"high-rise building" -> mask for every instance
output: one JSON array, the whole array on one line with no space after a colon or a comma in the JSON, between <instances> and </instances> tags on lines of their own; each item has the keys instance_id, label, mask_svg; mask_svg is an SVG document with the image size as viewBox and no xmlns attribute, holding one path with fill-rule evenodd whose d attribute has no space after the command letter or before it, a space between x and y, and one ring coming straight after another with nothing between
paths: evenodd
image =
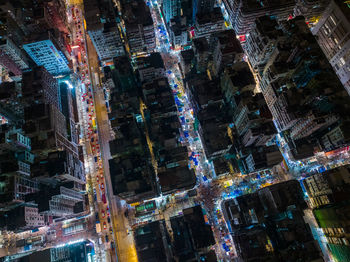
<instances>
[{"instance_id":1,"label":"high-rise building","mask_svg":"<svg viewBox=\"0 0 350 262\"><path fill-rule=\"evenodd\" d=\"M1 206L8 208L15 204L22 202L24 202L24 198L26 194L38 191L38 182L31 180L31 166L34 162L34 156L31 152L31 142L29 138L23 135L20 129L16 129L15 126L9 125L2 125L0 136L0 178L2 186L0 190L1 200Z\"/></svg>"},{"instance_id":2,"label":"high-rise building","mask_svg":"<svg viewBox=\"0 0 350 262\"><path fill-rule=\"evenodd\" d=\"M67 84L68 83L64 81L59 83L60 104L62 112L66 119L67 132L68 136L68 140L77 145L79 142L77 124L79 120L78 118L76 101L75 92L74 88L69 88L71 87Z\"/></svg>"},{"instance_id":3,"label":"high-rise building","mask_svg":"<svg viewBox=\"0 0 350 262\"><path fill-rule=\"evenodd\" d=\"M193 16L194 22L197 14L203 14L211 12L213 10L215 2L215 0L192 0Z\"/></svg>"},{"instance_id":4,"label":"high-rise building","mask_svg":"<svg viewBox=\"0 0 350 262\"><path fill-rule=\"evenodd\" d=\"M343 167L310 176L303 180L303 184L310 199L310 203L318 225L322 230L325 236L327 246L335 261L346 261L350 259L349 234L350 199L348 194L350 187L350 173L349 166L345 166Z\"/></svg>"},{"instance_id":5,"label":"high-rise building","mask_svg":"<svg viewBox=\"0 0 350 262\"><path fill-rule=\"evenodd\" d=\"M208 65L210 53L210 49L209 44L206 38L204 37L200 37L202 38L196 38L192 41L192 45L194 53L195 61L195 65L196 71L201 73L206 72Z\"/></svg>"},{"instance_id":6,"label":"high-rise building","mask_svg":"<svg viewBox=\"0 0 350 262\"><path fill-rule=\"evenodd\" d=\"M29 66L27 58L23 52L8 38L3 38L0 42L0 64L6 68L7 70L15 75L21 75L23 71L24 70L28 68Z\"/></svg>"},{"instance_id":7,"label":"high-rise building","mask_svg":"<svg viewBox=\"0 0 350 262\"><path fill-rule=\"evenodd\" d=\"M22 101L26 107L33 104L38 104L43 103L50 104L54 106L58 109L62 108L61 107L59 94L59 90L58 81L42 66L40 67L36 67L29 71L24 73L22 79Z\"/></svg>"},{"instance_id":8,"label":"high-rise building","mask_svg":"<svg viewBox=\"0 0 350 262\"><path fill-rule=\"evenodd\" d=\"M67 14L65 4L65 2L61 0L57 0L59 1L46 1L44 4L45 12L47 15L47 20L51 27L56 28L60 31L66 34L68 34L69 33L67 24L68 24Z\"/></svg>"},{"instance_id":9,"label":"high-rise building","mask_svg":"<svg viewBox=\"0 0 350 262\"><path fill-rule=\"evenodd\" d=\"M267 15L274 16L283 19L287 18L292 15L295 5L295 0L284 0L262 1L236 0L223 0L224 3L229 16L229 19L237 35L246 35L250 30L253 25L256 18Z\"/></svg>"},{"instance_id":10,"label":"high-rise building","mask_svg":"<svg viewBox=\"0 0 350 262\"><path fill-rule=\"evenodd\" d=\"M181 47L186 45L188 41L188 33L186 23L186 19L184 18L178 17L170 20L169 29L169 35L172 46L176 49L181 48Z\"/></svg>"},{"instance_id":11,"label":"high-rise building","mask_svg":"<svg viewBox=\"0 0 350 262\"><path fill-rule=\"evenodd\" d=\"M195 38L205 37L209 40L210 36L214 33L219 32L225 30L224 18L221 12L221 9L217 7L207 12L201 13L197 13L194 28L194 34Z\"/></svg>"},{"instance_id":12,"label":"high-rise building","mask_svg":"<svg viewBox=\"0 0 350 262\"><path fill-rule=\"evenodd\" d=\"M224 98L229 110L229 114L235 127L231 129L231 135L234 137L233 155L239 155L239 158L236 160L242 173L248 173L270 168L280 163L283 159L281 153L273 141L277 132L272 121L272 116L261 93L254 94L256 84L247 62L237 62L230 67L226 67L221 77L221 87Z\"/></svg>"},{"instance_id":13,"label":"high-rise building","mask_svg":"<svg viewBox=\"0 0 350 262\"><path fill-rule=\"evenodd\" d=\"M188 168L188 156L189 152L185 146L178 142L181 135L179 131L180 122L177 116L176 102L174 100L172 91L166 78L159 78L142 85L143 100L147 109L142 110L145 116L147 132L149 138L152 142L152 153L156 162L156 173L159 180L160 187L163 194L168 194L184 188L189 189L194 187L196 179L193 170Z\"/></svg>"},{"instance_id":14,"label":"high-rise building","mask_svg":"<svg viewBox=\"0 0 350 262\"><path fill-rule=\"evenodd\" d=\"M233 30L226 30L216 34L213 34L210 43L213 49L214 49L213 54L213 70L215 75L219 75L221 71L224 67L232 65L235 63L242 61L244 54L240 44L236 37L236 36Z\"/></svg>"},{"instance_id":15,"label":"high-rise building","mask_svg":"<svg viewBox=\"0 0 350 262\"><path fill-rule=\"evenodd\" d=\"M316 25L312 28L312 32L315 36L321 48L328 59L340 80L349 94L350 96L350 10L346 2L337 0L332 0L328 7L324 12Z\"/></svg>"},{"instance_id":16,"label":"high-rise building","mask_svg":"<svg viewBox=\"0 0 350 262\"><path fill-rule=\"evenodd\" d=\"M328 127L328 132L342 123L347 123L348 119L342 112L347 111L349 97L344 95L345 91L308 28L303 18L299 17L288 21L282 22L276 27L276 23L271 17L262 17L257 19L256 25L247 39L246 45L248 57L257 73L260 80L260 88L277 126L280 131L288 131L288 136L295 141L313 135L313 139L321 139ZM339 133L340 137L335 142L343 140L345 144L347 136L345 129ZM339 103L338 99L344 101Z\"/></svg>"},{"instance_id":17,"label":"high-rise building","mask_svg":"<svg viewBox=\"0 0 350 262\"><path fill-rule=\"evenodd\" d=\"M75 206L80 204L84 199L84 195L74 189L74 182L67 182L65 183L61 183L55 186L47 186L43 187L40 191L34 193L28 194L25 197L26 202L30 202L35 203L38 207L38 213L53 216L64 216L73 215L75 210Z\"/></svg>"},{"instance_id":18,"label":"high-rise building","mask_svg":"<svg viewBox=\"0 0 350 262\"><path fill-rule=\"evenodd\" d=\"M23 48L38 66L44 66L49 73L53 75L61 75L68 74L70 71L69 62L54 38L53 34L49 30L45 34L41 34L36 38L28 43L24 44Z\"/></svg>"},{"instance_id":19,"label":"high-rise building","mask_svg":"<svg viewBox=\"0 0 350 262\"><path fill-rule=\"evenodd\" d=\"M22 100L25 106L25 117L24 132L31 138L33 151L37 154L35 166L35 177L57 179L65 181L74 180L79 188L85 183L83 164L79 159L77 131L75 127L74 112L73 104L71 100L71 89L62 81L60 88L57 80L43 67L36 67L31 71L24 73L22 81ZM64 150L58 153L57 150Z\"/></svg>"},{"instance_id":20,"label":"high-rise building","mask_svg":"<svg viewBox=\"0 0 350 262\"><path fill-rule=\"evenodd\" d=\"M110 108L109 119L114 139L109 142L110 152L112 158L109 160L109 164L113 193L123 199L128 203L132 203L155 197L160 192L156 182L155 172L150 159L151 159L149 151L147 147L144 126L140 109L141 109L139 93L137 89L139 85L128 58L126 57L119 57L115 59L116 70L112 73L116 75L115 87L110 90Z\"/></svg>"},{"instance_id":21,"label":"high-rise building","mask_svg":"<svg viewBox=\"0 0 350 262\"><path fill-rule=\"evenodd\" d=\"M141 82L147 82L157 78L165 77L165 72L164 63L160 54L161 53L153 53L149 55L151 56L141 57L136 60L137 67Z\"/></svg>"},{"instance_id":22,"label":"high-rise building","mask_svg":"<svg viewBox=\"0 0 350 262\"><path fill-rule=\"evenodd\" d=\"M2 216L0 218L0 227L4 228L11 231L18 231L31 230L35 228L41 227L45 225L45 219L44 215L39 214L37 206L34 204L28 203L24 204L16 207L8 211Z\"/></svg>"},{"instance_id":23,"label":"high-rise building","mask_svg":"<svg viewBox=\"0 0 350 262\"><path fill-rule=\"evenodd\" d=\"M8 123L15 124L19 125L23 120L23 105L20 100L21 90L21 89L18 82L12 81L14 82L4 82L0 84L0 114Z\"/></svg>"},{"instance_id":24,"label":"high-rise building","mask_svg":"<svg viewBox=\"0 0 350 262\"><path fill-rule=\"evenodd\" d=\"M0 34L2 38L7 38L11 39L17 47L23 43L23 40L25 36L25 33L19 25L21 23L22 19L16 19L13 15L13 14L15 10L13 6L7 0L7 5L2 8L3 11L0 11L0 19L1 23L0 30ZM4 11L7 10L9 11Z\"/></svg>"},{"instance_id":25,"label":"high-rise building","mask_svg":"<svg viewBox=\"0 0 350 262\"><path fill-rule=\"evenodd\" d=\"M181 0L164 0L162 4L162 10L164 14L165 22L169 24L170 20L180 15L181 13Z\"/></svg>"},{"instance_id":26,"label":"high-rise building","mask_svg":"<svg viewBox=\"0 0 350 262\"><path fill-rule=\"evenodd\" d=\"M84 11L87 29L86 29L90 36L95 48L98 55L102 62L112 61L114 57L120 56L125 54L124 47L116 21L111 1L107 0L99 1L101 0L89 0L84 2Z\"/></svg>"},{"instance_id":27,"label":"high-rise building","mask_svg":"<svg viewBox=\"0 0 350 262\"><path fill-rule=\"evenodd\" d=\"M303 198L303 193L298 181L291 180L286 182L275 184L261 189L254 193L244 195L231 200L224 201L222 205L225 219L229 226L236 249L238 257L244 261L273 261L275 260L288 261L291 257L293 261L300 259L306 261L321 261L322 257L319 248L313 239L309 225L305 223L303 211L307 206Z\"/></svg>"},{"instance_id":28,"label":"high-rise building","mask_svg":"<svg viewBox=\"0 0 350 262\"><path fill-rule=\"evenodd\" d=\"M329 0L296 0L296 5L294 11L294 16L304 16L306 21L307 22L309 26L313 26L318 23L320 17L322 13L330 2Z\"/></svg>"},{"instance_id":29,"label":"high-rise building","mask_svg":"<svg viewBox=\"0 0 350 262\"><path fill-rule=\"evenodd\" d=\"M93 243L87 240L82 241L77 241L69 242L69 244L59 246L50 248L40 251L30 253L14 261L19 262L30 262L41 261L54 262L75 261L88 262L93 260L94 254L94 250Z\"/></svg>"},{"instance_id":30,"label":"high-rise building","mask_svg":"<svg viewBox=\"0 0 350 262\"><path fill-rule=\"evenodd\" d=\"M147 52L153 52L156 46L154 25L153 24L153 20L149 8L144 1L140 0L123 0L121 4L122 8L123 19L125 24L127 41L128 41L128 46L132 54L142 53Z\"/></svg>"}]
</instances>

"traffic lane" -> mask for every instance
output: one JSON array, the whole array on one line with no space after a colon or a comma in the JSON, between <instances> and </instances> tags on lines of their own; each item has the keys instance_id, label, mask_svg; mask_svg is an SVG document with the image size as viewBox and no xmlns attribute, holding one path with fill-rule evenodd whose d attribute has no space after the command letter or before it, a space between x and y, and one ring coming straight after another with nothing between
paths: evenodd
<instances>
[{"instance_id":1,"label":"traffic lane","mask_svg":"<svg viewBox=\"0 0 350 262\"><path fill-rule=\"evenodd\" d=\"M87 59L86 54L84 50L84 46L80 45L81 53L83 56L83 60L82 58L83 65L81 64L79 65L80 71L79 69L80 77L85 83L89 84L89 77L86 63ZM85 114L89 113L87 117L89 120L88 125L90 128L93 127L91 123L94 113L94 108L91 94L89 90L88 90L86 95L92 100L90 104L88 99L86 102L88 103L86 112L84 107L83 109ZM93 156L95 160L93 164L95 170L98 170L99 166L96 160L96 153L98 153L98 148L97 139L94 141L92 137L94 136L93 132L89 132L89 136L90 144L95 156ZM94 172L92 175L93 179L94 177L93 186L95 194L100 196L104 194L101 188L103 184L99 183L100 177L99 179L99 174ZM82 39L84 41L81 29L78 34L74 34L75 38L77 39L77 43L81 43ZM103 213L101 209L100 204L95 202L94 205L98 207L96 208L100 214L101 218ZM81 16L77 23L75 20L75 26L81 27ZM103 230L107 229L105 225L106 222L103 222ZM83 98L83 103L85 100Z\"/></svg>"},{"instance_id":2,"label":"traffic lane","mask_svg":"<svg viewBox=\"0 0 350 262\"><path fill-rule=\"evenodd\" d=\"M104 162L105 174L105 178L107 189L107 195L110 200L109 202L112 206L111 212L112 224L114 231L118 252L118 259L122 262L126 261L130 262L137 261L137 258L134 245L132 236L128 234L124 223L123 216L124 218L123 212L118 212L118 202L114 200L113 192L110 179L109 172L108 164L109 148L109 128L108 121L104 121L105 116L107 116L107 111L105 106L105 102L102 90L94 88L95 102L96 118L98 123L101 147L102 158ZM93 46L90 38L87 35L87 45L89 52L93 53L90 57L90 66L93 70L92 73L96 72L100 74L97 55L93 48Z\"/></svg>"}]
</instances>

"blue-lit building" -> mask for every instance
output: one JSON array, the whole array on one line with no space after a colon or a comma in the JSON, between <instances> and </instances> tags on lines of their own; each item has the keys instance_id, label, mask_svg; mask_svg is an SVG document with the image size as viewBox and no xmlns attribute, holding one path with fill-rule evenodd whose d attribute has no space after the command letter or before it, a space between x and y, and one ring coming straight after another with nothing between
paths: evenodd
<instances>
[{"instance_id":1,"label":"blue-lit building","mask_svg":"<svg viewBox=\"0 0 350 262\"><path fill-rule=\"evenodd\" d=\"M49 39L25 44L24 43L23 48L38 66L44 66L49 73L53 75L59 75L66 74L70 72L69 63L63 52L56 48L53 42Z\"/></svg>"},{"instance_id":2,"label":"blue-lit building","mask_svg":"<svg viewBox=\"0 0 350 262\"><path fill-rule=\"evenodd\" d=\"M15 261L22 262L36 262L40 261L55 262L64 262L68 261L75 262L85 262L94 261L95 254L94 247L93 243L88 240L79 240L75 241L72 241L56 247L32 253L26 256L23 256Z\"/></svg>"},{"instance_id":3,"label":"blue-lit building","mask_svg":"<svg viewBox=\"0 0 350 262\"><path fill-rule=\"evenodd\" d=\"M179 15L180 15L181 4L181 0L164 0L162 6L164 16L166 23L169 23L171 19Z\"/></svg>"}]
</instances>

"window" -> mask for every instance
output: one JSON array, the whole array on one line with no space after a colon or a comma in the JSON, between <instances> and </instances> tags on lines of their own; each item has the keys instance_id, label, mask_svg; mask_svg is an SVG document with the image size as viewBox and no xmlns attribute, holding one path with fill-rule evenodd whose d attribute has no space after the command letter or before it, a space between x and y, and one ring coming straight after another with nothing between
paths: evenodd
<instances>
[{"instance_id":1,"label":"window","mask_svg":"<svg viewBox=\"0 0 350 262\"><path fill-rule=\"evenodd\" d=\"M330 15L330 21L335 25L336 25L336 21L333 16L334 15Z\"/></svg>"}]
</instances>

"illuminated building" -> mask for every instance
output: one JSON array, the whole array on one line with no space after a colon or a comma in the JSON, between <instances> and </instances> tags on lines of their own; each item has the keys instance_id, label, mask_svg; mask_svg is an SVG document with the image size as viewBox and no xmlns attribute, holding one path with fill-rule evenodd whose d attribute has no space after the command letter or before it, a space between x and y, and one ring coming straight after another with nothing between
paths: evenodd
<instances>
[{"instance_id":1,"label":"illuminated building","mask_svg":"<svg viewBox=\"0 0 350 262\"><path fill-rule=\"evenodd\" d=\"M237 35L244 35L248 33L253 25L256 18L269 14L271 16L276 16L283 19L293 14L293 12L295 5L295 0L285 0L263 1L237 0L223 0L224 3L229 16L230 23L231 23Z\"/></svg>"},{"instance_id":2,"label":"illuminated building","mask_svg":"<svg viewBox=\"0 0 350 262\"><path fill-rule=\"evenodd\" d=\"M114 139L109 142L110 153L112 158L109 160L109 164L113 193L123 199L128 203L132 203L155 197L159 194L159 189L156 184L155 173L150 160L150 154L147 148L144 126L140 110L140 97L137 91L138 82L129 61L128 57L119 57L114 59L116 70L115 74L117 79L114 87L110 91L110 112L108 115Z\"/></svg>"},{"instance_id":3,"label":"illuminated building","mask_svg":"<svg viewBox=\"0 0 350 262\"><path fill-rule=\"evenodd\" d=\"M322 14L327 6L330 2L329 0L296 0L296 5L294 11L294 16L300 16L298 15L304 16L307 23L311 27L318 23L319 19Z\"/></svg>"},{"instance_id":4,"label":"illuminated building","mask_svg":"<svg viewBox=\"0 0 350 262\"><path fill-rule=\"evenodd\" d=\"M20 122L11 122L0 126L0 183L1 184L0 191L0 206L8 208L19 203L24 202L24 198L26 194L38 191L38 183L31 179L31 166L34 162L34 156L31 151L31 141L28 137L24 135L22 130L16 127L16 123L21 123Z\"/></svg>"},{"instance_id":5,"label":"illuminated building","mask_svg":"<svg viewBox=\"0 0 350 262\"><path fill-rule=\"evenodd\" d=\"M39 41L26 44L23 45L23 48L38 66L44 66L49 73L53 75L62 75L70 73L70 69L68 65L69 64L67 59L63 53L60 49L56 47L51 39L47 39L45 40Z\"/></svg>"},{"instance_id":6,"label":"illuminated building","mask_svg":"<svg viewBox=\"0 0 350 262\"><path fill-rule=\"evenodd\" d=\"M154 80L152 79L160 78L165 76L165 72L164 63L160 54L161 53L153 53L149 55L151 56L141 57L137 58L136 63L138 68L138 72L140 77L141 82L146 82Z\"/></svg>"},{"instance_id":7,"label":"illuminated building","mask_svg":"<svg viewBox=\"0 0 350 262\"><path fill-rule=\"evenodd\" d=\"M19 231L30 230L40 227L45 226L45 217L38 213L38 209L36 205L27 203L16 207L6 212L4 216L1 216L0 221L0 227L5 228L9 230L17 232Z\"/></svg>"},{"instance_id":8,"label":"illuminated building","mask_svg":"<svg viewBox=\"0 0 350 262\"><path fill-rule=\"evenodd\" d=\"M193 171L188 168L188 156L189 152L185 146L178 143L180 136L179 128L181 124L177 116L176 102L174 100L172 91L166 78L159 78L148 82L142 86L143 97L142 98L146 106L144 113L146 117L146 126L148 135L152 143L154 157L157 163L157 175L159 179L159 183L163 194L168 194L184 188L189 189L195 185L195 175Z\"/></svg>"},{"instance_id":9,"label":"illuminated building","mask_svg":"<svg viewBox=\"0 0 350 262\"><path fill-rule=\"evenodd\" d=\"M20 100L20 96L21 92L20 87L18 82L12 81L14 82L2 82L0 85L0 114L5 118L7 122L14 123L20 123L23 119L23 105Z\"/></svg>"},{"instance_id":10,"label":"illuminated building","mask_svg":"<svg viewBox=\"0 0 350 262\"><path fill-rule=\"evenodd\" d=\"M183 78L184 77L185 79L185 77L192 69L194 65L194 54L193 49L188 49L190 50L185 50L180 52L180 66Z\"/></svg>"},{"instance_id":11,"label":"illuminated building","mask_svg":"<svg viewBox=\"0 0 350 262\"><path fill-rule=\"evenodd\" d=\"M219 32L225 30L224 19L222 15L221 10L220 8L214 8L212 11L203 13L199 13L196 15L196 19L194 27L195 27L195 36L196 38L205 37L209 40L211 34Z\"/></svg>"},{"instance_id":12,"label":"illuminated building","mask_svg":"<svg viewBox=\"0 0 350 262\"><path fill-rule=\"evenodd\" d=\"M126 30L126 35L131 54L135 54L147 52L149 53L153 52L156 46L155 33L152 16L151 16L149 8L144 1L140 0L123 0L121 4L122 8L122 12Z\"/></svg>"},{"instance_id":13,"label":"illuminated building","mask_svg":"<svg viewBox=\"0 0 350 262\"><path fill-rule=\"evenodd\" d=\"M80 204L84 199L84 195L74 189L74 182L67 182L65 183L60 183L55 186L48 185L39 191L35 193L27 194L25 197L26 202L31 202L37 204L39 213L52 216L65 216L74 214L75 206Z\"/></svg>"},{"instance_id":14,"label":"illuminated building","mask_svg":"<svg viewBox=\"0 0 350 262\"><path fill-rule=\"evenodd\" d=\"M324 12L316 25L312 28L312 32L317 38L318 43L332 66L341 82L349 94L350 96L350 37L349 33L350 29L350 9L344 1L340 0L333 0Z\"/></svg>"},{"instance_id":15,"label":"illuminated building","mask_svg":"<svg viewBox=\"0 0 350 262\"><path fill-rule=\"evenodd\" d=\"M122 41L119 30L115 21L115 16L113 12L113 8L110 1L105 1L101 3L95 0L84 1L84 5L85 19L87 28L86 29L92 41L100 60L105 62L110 61L115 57L120 56L125 54L124 49L124 44Z\"/></svg>"},{"instance_id":16,"label":"illuminated building","mask_svg":"<svg viewBox=\"0 0 350 262\"><path fill-rule=\"evenodd\" d=\"M22 79L22 92L23 102L25 105L29 105L43 103L54 105L57 109L61 108L59 96L58 81L48 72L49 71L42 66L40 67L36 67L29 71L24 73Z\"/></svg>"},{"instance_id":17,"label":"illuminated building","mask_svg":"<svg viewBox=\"0 0 350 262\"><path fill-rule=\"evenodd\" d=\"M170 22L169 29L169 34L170 40L174 48L180 48L185 45L187 44L188 39L188 35L186 23L186 19L178 17L179 18L171 19Z\"/></svg>"},{"instance_id":18,"label":"illuminated building","mask_svg":"<svg viewBox=\"0 0 350 262\"><path fill-rule=\"evenodd\" d=\"M39 261L56 262L75 261L84 262L88 262L93 261L94 248L93 243L87 240L77 240L75 241L71 241L59 246L54 247L28 254L28 255L24 256L19 260L22 262L34 262Z\"/></svg>"},{"instance_id":19,"label":"illuminated building","mask_svg":"<svg viewBox=\"0 0 350 262\"><path fill-rule=\"evenodd\" d=\"M214 50L213 53L213 63L214 71L215 75L219 75L221 71L224 67L232 65L237 62L242 61L244 53L238 40L237 39L235 34L233 30L227 30L219 33L213 34L211 40L210 38L210 43Z\"/></svg>"},{"instance_id":20,"label":"illuminated building","mask_svg":"<svg viewBox=\"0 0 350 262\"><path fill-rule=\"evenodd\" d=\"M4 38L0 40L0 64L6 68L9 72L11 72L16 75L21 75L23 70L28 68L28 61L24 54L9 38Z\"/></svg>"},{"instance_id":21,"label":"illuminated building","mask_svg":"<svg viewBox=\"0 0 350 262\"><path fill-rule=\"evenodd\" d=\"M349 175L350 177L349 165L307 177L303 182L303 184L310 199L311 206L319 227L321 228L325 236L327 242L327 246L335 261L347 261L350 257L349 224L350 204L349 192L350 186Z\"/></svg>"},{"instance_id":22,"label":"illuminated building","mask_svg":"<svg viewBox=\"0 0 350 262\"><path fill-rule=\"evenodd\" d=\"M180 15L181 5L182 0L164 0L162 4L162 9L164 14L165 22L169 24L170 20Z\"/></svg>"},{"instance_id":23,"label":"illuminated building","mask_svg":"<svg viewBox=\"0 0 350 262\"><path fill-rule=\"evenodd\" d=\"M45 3L45 11L47 14L47 19L51 27L58 28L58 30L65 33L69 33L67 26L67 19L65 5L65 1L61 0L57 0L59 1L49 1Z\"/></svg>"},{"instance_id":24,"label":"illuminated building","mask_svg":"<svg viewBox=\"0 0 350 262\"><path fill-rule=\"evenodd\" d=\"M23 43L23 41L25 34L22 29L19 25L21 24L21 19L16 19L13 15L14 8L8 0L5 5L1 7L3 11L0 11L0 32L1 38L7 38L11 40L16 46L17 47ZM0 5L4 3L3 2L0 4Z\"/></svg>"},{"instance_id":25,"label":"illuminated building","mask_svg":"<svg viewBox=\"0 0 350 262\"><path fill-rule=\"evenodd\" d=\"M53 78L44 67L37 67L23 74L22 85L22 90L23 102L25 106L25 112L24 117L25 121L24 128L25 133L32 139L32 150L37 154L36 157L35 169L33 166L33 176L38 177L46 177L51 179L70 180L77 182L77 187L80 188L85 184L83 165L79 159L77 131L75 127L74 110L71 93L73 91L62 81L59 87L57 79ZM58 164L62 164L60 169ZM54 165L58 168L54 170ZM59 149L64 150L60 153Z\"/></svg>"},{"instance_id":26,"label":"illuminated building","mask_svg":"<svg viewBox=\"0 0 350 262\"><path fill-rule=\"evenodd\" d=\"M169 254L169 246L165 240L169 238L169 234L166 230L165 221L163 220L159 220L139 226L134 229L134 236L137 255L139 261L143 261L152 260L155 262L159 262L166 261L170 260Z\"/></svg>"},{"instance_id":27,"label":"illuminated building","mask_svg":"<svg viewBox=\"0 0 350 262\"><path fill-rule=\"evenodd\" d=\"M342 113L348 110L349 100L348 96L344 95L345 91L308 28L303 18L299 17L291 20L279 23L280 27L273 27L277 23L270 17L257 18L256 27L247 39L246 45L248 52L248 57L257 73L260 80L260 88L279 130L287 132L290 139L294 142L308 137L318 141L323 136L325 131L329 132L342 123L347 123L347 117ZM337 138L333 141L336 145L341 138ZM301 46L302 40L307 47ZM292 148L298 143L291 143ZM345 100L339 104L338 99ZM349 137L344 132L343 137ZM327 90L332 90L331 94ZM314 142L315 146L319 142Z\"/></svg>"},{"instance_id":28,"label":"illuminated building","mask_svg":"<svg viewBox=\"0 0 350 262\"><path fill-rule=\"evenodd\" d=\"M222 209L236 248L238 257L244 261L272 261L276 259L287 261L292 257L294 261L301 259L307 261L316 261L321 259L321 254L314 240L309 226L303 219L304 214L303 211L307 206L303 198L303 193L298 181L291 180L286 182L275 184L258 190L257 192L240 196L232 200L227 200L222 203Z\"/></svg>"},{"instance_id":29,"label":"illuminated building","mask_svg":"<svg viewBox=\"0 0 350 262\"><path fill-rule=\"evenodd\" d=\"M202 38L197 38L193 39L192 43L195 60L195 65L197 72L203 73L206 72L208 64L209 59L210 51L209 45L207 39L204 37L200 37Z\"/></svg>"}]
</instances>

